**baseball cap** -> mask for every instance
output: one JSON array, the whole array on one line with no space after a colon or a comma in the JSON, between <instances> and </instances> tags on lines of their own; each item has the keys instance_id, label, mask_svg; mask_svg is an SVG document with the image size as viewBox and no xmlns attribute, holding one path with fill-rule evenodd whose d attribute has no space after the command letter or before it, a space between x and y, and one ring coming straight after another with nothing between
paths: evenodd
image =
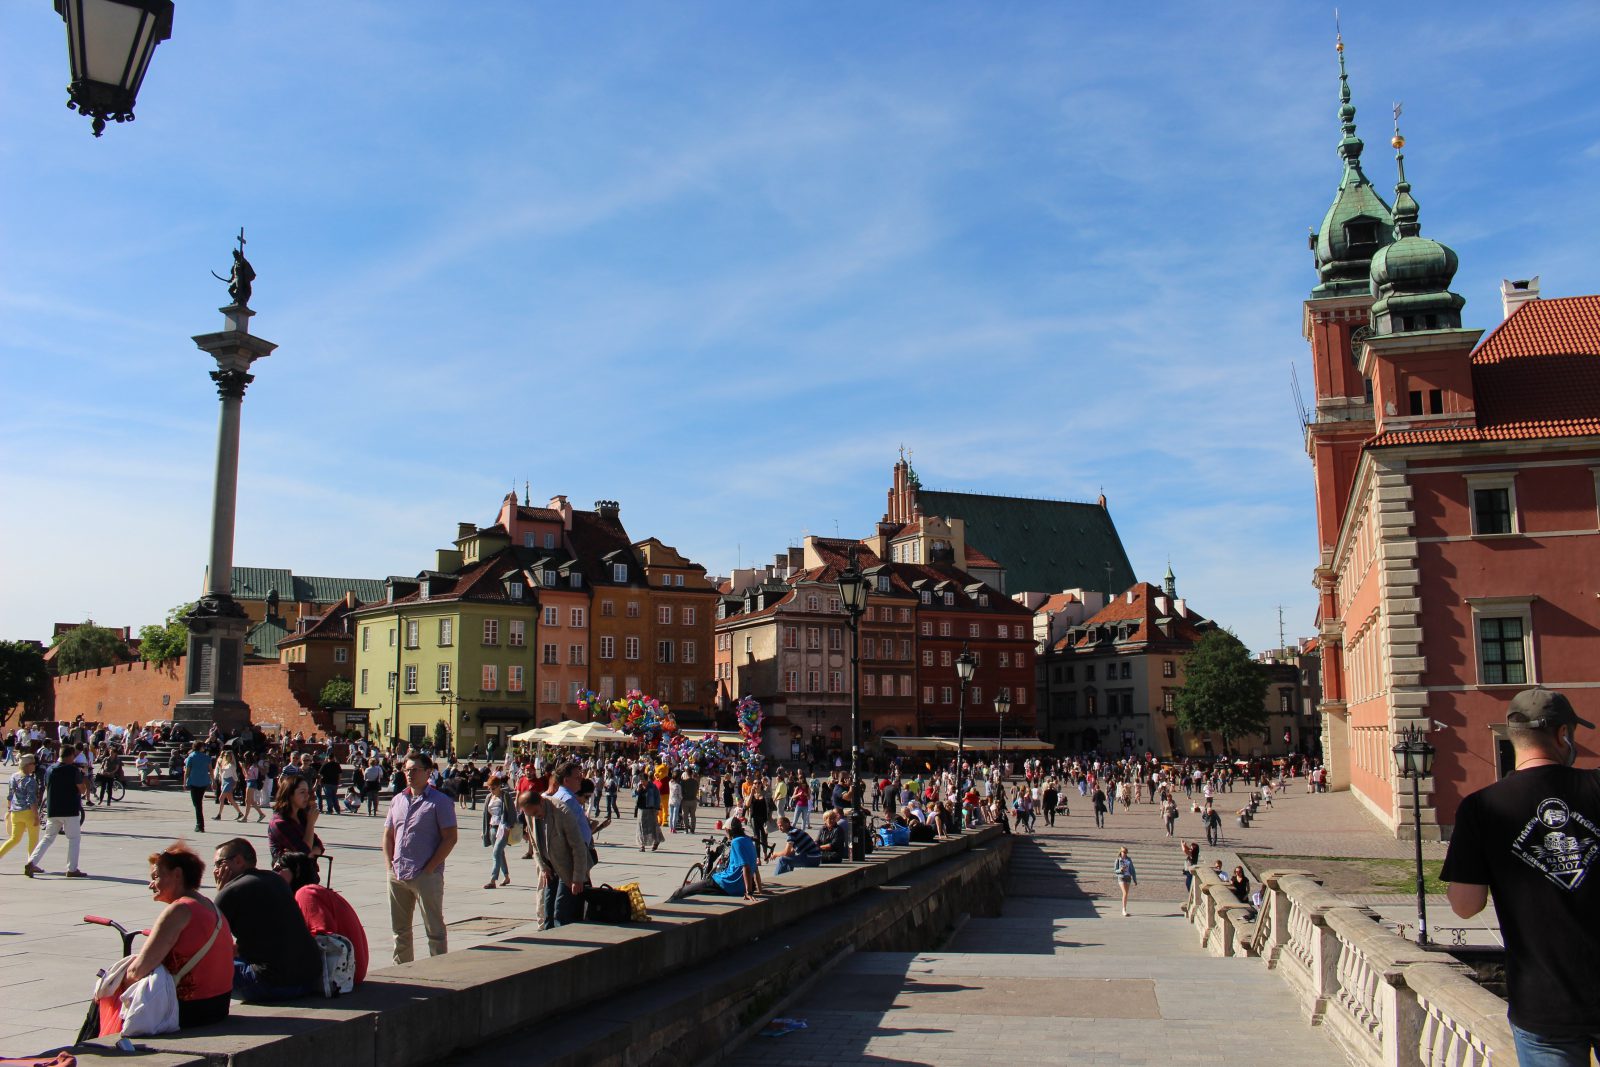
<instances>
[{"instance_id":1,"label":"baseball cap","mask_svg":"<svg viewBox=\"0 0 1600 1067\"><path fill-rule=\"evenodd\" d=\"M1518 693L1511 702L1507 714L1507 724L1537 728L1564 725L1578 725L1593 728L1594 724L1577 716L1567 696L1552 690L1541 688L1531 688Z\"/></svg>"}]
</instances>

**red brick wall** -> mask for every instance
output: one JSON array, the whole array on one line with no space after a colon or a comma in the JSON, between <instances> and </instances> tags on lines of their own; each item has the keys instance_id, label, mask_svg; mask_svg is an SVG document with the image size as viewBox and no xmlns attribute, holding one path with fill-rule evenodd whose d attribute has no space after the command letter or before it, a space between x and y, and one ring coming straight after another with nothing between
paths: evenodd
<instances>
[{"instance_id":1,"label":"red brick wall","mask_svg":"<svg viewBox=\"0 0 1600 1067\"><path fill-rule=\"evenodd\" d=\"M54 679L54 719L70 721L81 715L86 721L127 725L171 718L172 706L184 697L182 660L158 667L142 662L81 672ZM310 706L295 695L303 665L272 662L244 665L243 698L250 707L253 722L281 724L287 732L303 731L307 736L326 732Z\"/></svg>"}]
</instances>

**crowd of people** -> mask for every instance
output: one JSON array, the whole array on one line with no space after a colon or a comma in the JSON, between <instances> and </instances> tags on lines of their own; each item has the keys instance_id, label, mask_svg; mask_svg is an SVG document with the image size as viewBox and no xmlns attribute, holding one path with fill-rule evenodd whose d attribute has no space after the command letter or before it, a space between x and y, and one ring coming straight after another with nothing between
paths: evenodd
<instances>
[{"instance_id":1,"label":"crowd of people","mask_svg":"<svg viewBox=\"0 0 1600 1067\"><path fill-rule=\"evenodd\" d=\"M708 893L754 901L790 871L857 859L877 843L931 842L978 825L1029 834L1069 813L1072 795L1091 806L1098 826L1136 804L1157 804L1171 833L1181 796L1212 834L1222 796L1240 791L1253 809L1301 774L1318 789L1320 769L1301 763L1161 762L1149 757L1024 758L999 766L982 758L938 764L886 757L857 781L840 763L766 768L730 752L723 761L619 748L457 753L416 746L218 731L197 738L173 723L129 729L81 723L31 725L7 737L6 760L16 766L8 792L9 834L0 856L28 837L27 875L34 876L58 835L68 837L67 877L87 877L79 864L83 811L110 802L130 756L143 787L166 780L187 790L197 834L211 821L266 822L266 869L254 844L240 835L216 845L211 861L215 901L202 892L205 861L178 843L149 857L151 894L163 909L123 980L138 983L162 964L177 980L182 1026L225 1018L230 1000L275 1001L328 993L340 963L361 982L368 966L368 937L351 903L322 883L319 861L332 862L317 826L329 818L383 818L382 837L394 961L410 962L418 911L430 956L448 951L443 869L458 844L461 810L479 811L488 890L512 885L512 845L534 864L526 885L538 893L538 926L549 929L584 920L601 857L595 836L629 814L636 823L631 847L657 851L668 834L696 833L707 809L716 816L724 838L703 878L677 889L673 900ZM1116 863L1124 910L1137 876L1125 849Z\"/></svg>"}]
</instances>

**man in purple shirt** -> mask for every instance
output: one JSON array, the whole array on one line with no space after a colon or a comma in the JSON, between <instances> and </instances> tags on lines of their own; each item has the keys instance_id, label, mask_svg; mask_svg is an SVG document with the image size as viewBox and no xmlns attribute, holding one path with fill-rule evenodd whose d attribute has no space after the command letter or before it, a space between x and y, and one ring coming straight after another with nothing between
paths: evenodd
<instances>
[{"instance_id":1,"label":"man in purple shirt","mask_svg":"<svg viewBox=\"0 0 1600 1067\"><path fill-rule=\"evenodd\" d=\"M383 847L388 873L388 893L394 942L393 957L396 964L413 961L412 925L415 908L420 903L430 956L447 952L446 928L443 915L444 861L458 840L454 802L427 782L433 764L429 757L417 751L407 758L404 766L407 788L393 797L386 816Z\"/></svg>"}]
</instances>

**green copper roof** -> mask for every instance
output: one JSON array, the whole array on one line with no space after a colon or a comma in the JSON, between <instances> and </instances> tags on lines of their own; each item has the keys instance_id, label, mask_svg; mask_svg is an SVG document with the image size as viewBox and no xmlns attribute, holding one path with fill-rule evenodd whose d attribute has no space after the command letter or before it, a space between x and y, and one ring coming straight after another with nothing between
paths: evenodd
<instances>
[{"instance_id":1,"label":"green copper roof","mask_svg":"<svg viewBox=\"0 0 1600 1067\"><path fill-rule=\"evenodd\" d=\"M279 655L278 643L290 635L290 631L285 627L273 621L266 621L256 625L248 632L246 640L258 656L275 660Z\"/></svg>"},{"instance_id":2,"label":"green copper roof","mask_svg":"<svg viewBox=\"0 0 1600 1067\"><path fill-rule=\"evenodd\" d=\"M1355 108L1351 99L1342 41L1338 45L1340 76L1340 115L1342 135L1337 151L1344 164L1344 172L1336 195L1314 238L1313 251L1320 282L1312 291L1313 297L1347 296L1367 292L1371 258L1381 247L1393 241L1393 214L1363 173L1360 162L1364 142L1356 135Z\"/></svg>"},{"instance_id":3,"label":"green copper roof","mask_svg":"<svg viewBox=\"0 0 1600 1067\"><path fill-rule=\"evenodd\" d=\"M265 600L269 592L275 589L281 602L308 602L320 604L331 604L343 598L346 591L353 591L363 604L385 599L384 581L379 579L297 576L287 569L245 567L235 566L232 572L232 591L235 598L241 600Z\"/></svg>"},{"instance_id":4,"label":"green copper roof","mask_svg":"<svg viewBox=\"0 0 1600 1067\"><path fill-rule=\"evenodd\" d=\"M963 518L968 542L1004 566L1006 592L1058 592L1069 588L1106 589L1108 561L1111 566L1111 593L1119 593L1135 584L1135 576L1108 510L1097 504L927 490L919 490L916 497L923 514Z\"/></svg>"},{"instance_id":5,"label":"green copper roof","mask_svg":"<svg viewBox=\"0 0 1600 1067\"><path fill-rule=\"evenodd\" d=\"M1374 333L1383 334L1457 328L1461 326L1460 311L1466 301L1449 289L1459 264L1456 252L1441 243L1420 235L1419 209L1404 171L1404 139L1398 131L1398 106L1395 139L1397 170L1395 229L1398 239L1373 257L1370 272L1370 289L1376 298L1370 312Z\"/></svg>"}]
</instances>

